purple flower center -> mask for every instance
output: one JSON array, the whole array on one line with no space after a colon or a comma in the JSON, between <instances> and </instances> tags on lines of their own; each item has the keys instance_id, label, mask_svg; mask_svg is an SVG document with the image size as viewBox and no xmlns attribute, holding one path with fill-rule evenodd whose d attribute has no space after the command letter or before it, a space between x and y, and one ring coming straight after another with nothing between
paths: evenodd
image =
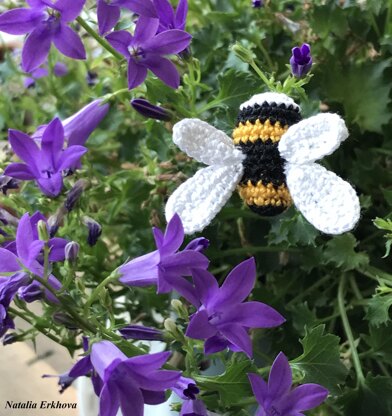
<instances>
[{"instance_id":1,"label":"purple flower center","mask_svg":"<svg viewBox=\"0 0 392 416\"><path fill-rule=\"evenodd\" d=\"M48 168L41 171L41 172L45 178L50 179L54 173L54 172L53 168Z\"/></svg>"},{"instance_id":2,"label":"purple flower center","mask_svg":"<svg viewBox=\"0 0 392 416\"><path fill-rule=\"evenodd\" d=\"M273 406L271 406L267 411L267 413L266 411L267 416L282 416L282 413Z\"/></svg>"},{"instance_id":3,"label":"purple flower center","mask_svg":"<svg viewBox=\"0 0 392 416\"><path fill-rule=\"evenodd\" d=\"M138 62L139 62L145 58L145 53L143 49L139 46L130 46L129 49L130 54L133 59Z\"/></svg>"},{"instance_id":4,"label":"purple flower center","mask_svg":"<svg viewBox=\"0 0 392 416\"><path fill-rule=\"evenodd\" d=\"M222 317L223 313L221 312L215 312L215 313L208 317L208 321L209 321L211 325L214 325L218 324Z\"/></svg>"},{"instance_id":5,"label":"purple flower center","mask_svg":"<svg viewBox=\"0 0 392 416\"><path fill-rule=\"evenodd\" d=\"M197 395L201 392L200 391L198 387L194 384L190 383L187 388L183 390L183 393L184 395L192 400L195 400Z\"/></svg>"}]
</instances>

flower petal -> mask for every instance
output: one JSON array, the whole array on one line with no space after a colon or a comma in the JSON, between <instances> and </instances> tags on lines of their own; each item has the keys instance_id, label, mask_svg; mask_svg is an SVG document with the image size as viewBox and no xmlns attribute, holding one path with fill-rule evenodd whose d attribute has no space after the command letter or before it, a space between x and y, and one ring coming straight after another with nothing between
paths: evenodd
<instances>
[{"instance_id":1,"label":"flower petal","mask_svg":"<svg viewBox=\"0 0 392 416\"><path fill-rule=\"evenodd\" d=\"M137 372L146 373L157 370L165 364L171 354L170 352L159 352L161 353L150 354L137 356L127 359L128 366L131 366L132 370Z\"/></svg>"},{"instance_id":2,"label":"flower petal","mask_svg":"<svg viewBox=\"0 0 392 416\"><path fill-rule=\"evenodd\" d=\"M77 18L80 14L83 8L86 1L87 0L71 0L73 1L65 0L57 0L55 4L55 9L61 11L61 21L66 22L70 22Z\"/></svg>"},{"instance_id":3,"label":"flower petal","mask_svg":"<svg viewBox=\"0 0 392 416\"><path fill-rule=\"evenodd\" d=\"M205 354L212 354L224 350L229 347L229 342L224 338L220 335L218 334L214 336L207 339L204 346L204 350Z\"/></svg>"},{"instance_id":4,"label":"flower petal","mask_svg":"<svg viewBox=\"0 0 392 416\"><path fill-rule=\"evenodd\" d=\"M35 240L30 244L29 249L28 257L27 261L25 265L29 268L36 260L36 259L41 252L45 244L45 242L41 240Z\"/></svg>"},{"instance_id":5,"label":"flower petal","mask_svg":"<svg viewBox=\"0 0 392 416\"><path fill-rule=\"evenodd\" d=\"M130 54L128 48L131 43L133 39L132 35L128 32L124 30L119 30L121 31L117 31L113 32L106 36L106 39L114 49L123 55L127 58L129 58Z\"/></svg>"},{"instance_id":6,"label":"flower petal","mask_svg":"<svg viewBox=\"0 0 392 416\"><path fill-rule=\"evenodd\" d=\"M269 394L272 399L281 397L289 392L292 384L292 372L288 361L286 356L281 352L280 352L274 361L271 368L269 376L268 384L268 388Z\"/></svg>"},{"instance_id":7,"label":"flower petal","mask_svg":"<svg viewBox=\"0 0 392 416\"><path fill-rule=\"evenodd\" d=\"M127 359L126 355L113 344L109 341L101 341L92 345L91 354L91 361L94 368L101 378L103 380L106 382L108 375L105 371L117 362L118 363Z\"/></svg>"},{"instance_id":8,"label":"flower petal","mask_svg":"<svg viewBox=\"0 0 392 416\"><path fill-rule=\"evenodd\" d=\"M170 87L174 89L178 88L180 84L180 76L174 64L169 60L165 58L157 56L150 55L144 62L147 67L159 78Z\"/></svg>"},{"instance_id":9,"label":"flower petal","mask_svg":"<svg viewBox=\"0 0 392 416\"><path fill-rule=\"evenodd\" d=\"M73 168L77 165L81 158L88 150L85 146L74 145L69 147L63 151L60 157L57 162L57 166L56 167L59 172L68 168Z\"/></svg>"},{"instance_id":10,"label":"flower petal","mask_svg":"<svg viewBox=\"0 0 392 416\"><path fill-rule=\"evenodd\" d=\"M134 379L136 382L139 388L152 390L153 391L162 391L174 386L179 378L181 374L179 371L163 370L160 370L147 373L135 373ZM126 365L126 361L118 365L121 366Z\"/></svg>"},{"instance_id":11,"label":"flower petal","mask_svg":"<svg viewBox=\"0 0 392 416\"><path fill-rule=\"evenodd\" d=\"M229 310L224 312L224 318L241 325L250 328L269 328L278 326L285 322L285 319L273 308L261 302L246 302L244 303L238 304Z\"/></svg>"},{"instance_id":12,"label":"flower petal","mask_svg":"<svg viewBox=\"0 0 392 416\"><path fill-rule=\"evenodd\" d=\"M64 129L65 136L68 141L68 146L79 145L84 145L88 138L107 114L110 108L109 104L102 104L103 99L97 99L84 107L75 114L62 122Z\"/></svg>"},{"instance_id":13,"label":"flower petal","mask_svg":"<svg viewBox=\"0 0 392 416\"><path fill-rule=\"evenodd\" d=\"M143 396L144 403L150 405L155 405L160 404L166 401L165 391L160 391L160 392L148 390L141 389L141 392Z\"/></svg>"},{"instance_id":14,"label":"flower petal","mask_svg":"<svg viewBox=\"0 0 392 416\"><path fill-rule=\"evenodd\" d=\"M9 141L12 148L18 157L26 163L34 174L34 175L38 176L38 169L36 163L39 163L40 155L40 151L34 140L27 135L19 131L15 130L9 130Z\"/></svg>"},{"instance_id":15,"label":"flower petal","mask_svg":"<svg viewBox=\"0 0 392 416\"><path fill-rule=\"evenodd\" d=\"M183 297L189 302L196 307L200 307L200 303L198 298L196 294L196 291L192 284L184 278L179 276L168 273L169 274L163 274L162 277L167 283ZM158 293L160 293L158 289Z\"/></svg>"},{"instance_id":16,"label":"flower petal","mask_svg":"<svg viewBox=\"0 0 392 416\"><path fill-rule=\"evenodd\" d=\"M158 266L160 257L158 251L152 252L134 259L120 267L119 270L121 276L119 280L121 283L132 286L141 286L141 287L150 285L157 284L158 278Z\"/></svg>"},{"instance_id":17,"label":"flower petal","mask_svg":"<svg viewBox=\"0 0 392 416\"><path fill-rule=\"evenodd\" d=\"M30 72L37 68L46 61L50 49L52 38L52 36L50 31L46 24L40 22L36 27L30 34L27 38L24 45L22 53L22 69L26 72Z\"/></svg>"},{"instance_id":18,"label":"flower petal","mask_svg":"<svg viewBox=\"0 0 392 416\"><path fill-rule=\"evenodd\" d=\"M156 9L159 17L159 19L164 26L168 26L174 22L174 12L173 8L171 4L168 0L153 0Z\"/></svg>"},{"instance_id":19,"label":"flower petal","mask_svg":"<svg viewBox=\"0 0 392 416\"><path fill-rule=\"evenodd\" d=\"M142 16L153 18L157 17L156 11L154 6L150 0L114 0L113 3L121 7L126 8Z\"/></svg>"},{"instance_id":20,"label":"flower petal","mask_svg":"<svg viewBox=\"0 0 392 416\"><path fill-rule=\"evenodd\" d=\"M176 11L175 20L175 24L176 28L183 30L185 29L186 21L188 10L188 0L180 0L178 3Z\"/></svg>"},{"instance_id":21,"label":"flower petal","mask_svg":"<svg viewBox=\"0 0 392 416\"><path fill-rule=\"evenodd\" d=\"M44 13L40 10L34 10L27 8L15 8L1 14L0 17L0 31L14 35L20 35L28 33L34 30L35 28L44 17Z\"/></svg>"},{"instance_id":22,"label":"flower petal","mask_svg":"<svg viewBox=\"0 0 392 416\"><path fill-rule=\"evenodd\" d=\"M114 383L105 383L101 391L100 397L100 401L99 416L116 416L120 406L119 397L119 393Z\"/></svg>"},{"instance_id":23,"label":"flower petal","mask_svg":"<svg viewBox=\"0 0 392 416\"><path fill-rule=\"evenodd\" d=\"M213 305L218 295L219 291L219 286L217 281L215 277L211 273L206 270L198 269L192 270L192 274L195 285L198 295L205 306L208 309Z\"/></svg>"},{"instance_id":24,"label":"flower petal","mask_svg":"<svg viewBox=\"0 0 392 416\"><path fill-rule=\"evenodd\" d=\"M187 327L185 335L191 338L198 339L204 339L212 337L217 334L217 329L209 323L207 311L205 309L199 311L192 315L188 327Z\"/></svg>"},{"instance_id":25,"label":"flower petal","mask_svg":"<svg viewBox=\"0 0 392 416\"><path fill-rule=\"evenodd\" d=\"M62 189L63 185L63 181L62 174L60 173L55 173L49 178L42 178L42 177L37 180L37 183L41 191L46 195L50 197L55 197L59 195Z\"/></svg>"},{"instance_id":26,"label":"flower petal","mask_svg":"<svg viewBox=\"0 0 392 416\"><path fill-rule=\"evenodd\" d=\"M52 167L56 167L58 158L63 148L64 142L64 129L61 122L58 118L54 118L48 125L43 133L41 144L41 149L42 153L46 160L46 163Z\"/></svg>"},{"instance_id":27,"label":"flower petal","mask_svg":"<svg viewBox=\"0 0 392 416\"><path fill-rule=\"evenodd\" d=\"M48 245L50 249L49 258L49 260L53 262L62 261L65 259L65 247L68 243L68 241L62 238L58 238L56 237L54 238L53 238L48 241Z\"/></svg>"},{"instance_id":28,"label":"flower petal","mask_svg":"<svg viewBox=\"0 0 392 416\"><path fill-rule=\"evenodd\" d=\"M250 373L248 376L254 395L259 403L262 407L264 405L264 401L268 398L268 386L264 379L259 375L257 374Z\"/></svg>"},{"instance_id":29,"label":"flower petal","mask_svg":"<svg viewBox=\"0 0 392 416\"><path fill-rule=\"evenodd\" d=\"M174 253L178 250L183 242L184 238L184 231L180 217L176 213L169 222L166 229L162 246L160 249L161 256Z\"/></svg>"},{"instance_id":30,"label":"flower petal","mask_svg":"<svg viewBox=\"0 0 392 416\"><path fill-rule=\"evenodd\" d=\"M130 90L142 84L147 76L147 68L142 65L138 64L132 59L130 59L128 63L128 87Z\"/></svg>"},{"instance_id":31,"label":"flower petal","mask_svg":"<svg viewBox=\"0 0 392 416\"><path fill-rule=\"evenodd\" d=\"M218 328L223 336L242 351L250 358L252 357L252 344L251 339L246 329L244 329L241 325L236 324L226 325Z\"/></svg>"},{"instance_id":32,"label":"flower petal","mask_svg":"<svg viewBox=\"0 0 392 416\"><path fill-rule=\"evenodd\" d=\"M329 393L327 389L317 384L310 384L304 384L298 387L291 391L287 400L287 407L284 408L288 412L300 412L304 411L309 410L320 405L327 397Z\"/></svg>"},{"instance_id":33,"label":"flower petal","mask_svg":"<svg viewBox=\"0 0 392 416\"><path fill-rule=\"evenodd\" d=\"M17 271L21 270L21 266L19 264L17 260L17 256L10 251L0 247L0 272L4 272L5 273Z\"/></svg>"},{"instance_id":34,"label":"flower petal","mask_svg":"<svg viewBox=\"0 0 392 416\"><path fill-rule=\"evenodd\" d=\"M157 32L159 25L159 19L141 16L138 20L136 26L134 37L134 41L135 45L139 45L143 44L148 40L154 37Z\"/></svg>"},{"instance_id":35,"label":"flower petal","mask_svg":"<svg viewBox=\"0 0 392 416\"><path fill-rule=\"evenodd\" d=\"M219 294L219 299L216 303L215 306L222 310L235 304L243 301L249 294L254 287L256 276L256 267L254 257L244 261L235 267L228 275L220 289Z\"/></svg>"},{"instance_id":36,"label":"flower petal","mask_svg":"<svg viewBox=\"0 0 392 416\"><path fill-rule=\"evenodd\" d=\"M73 59L77 59L82 60L86 59L86 52L83 44L78 34L65 24L62 24L59 31L57 31L53 38L53 41L57 49L63 54Z\"/></svg>"},{"instance_id":37,"label":"flower petal","mask_svg":"<svg viewBox=\"0 0 392 416\"><path fill-rule=\"evenodd\" d=\"M29 249L34 240L31 223L30 222L30 218L28 212L21 217L19 222L16 234L16 244L18 256L25 266L29 262Z\"/></svg>"},{"instance_id":38,"label":"flower petal","mask_svg":"<svg viewBox=\"0 0 392 416\"><path fill-rule=\"evenodd\" d=\"M68 375L71 377L75 378L86 375L86 374L92 370L92 366L90 356L88 355L79 360L70 370Z\"/></svg>"},{"instance_id":39,"label":"flower petal","mask_svg":"<svg viewBox=\"0 0 392 416\"><path fill-rule=\"evenodd\" d=\"M35 179L35 177L28 165L21 163L11 163L11 164L7 166L4 172L4 174L13 178L19 179L22 180L30 180Z\"/></svg>"},{"instance_id":40,"label":"flower petal","mask_svg":"<svg viewBox=\"0 0 392 416\"><path fill-rule=\"evenodd\" d=\"M120 7L108 4L105 0L98 0L97 7L99 33L102 37L106 33L112 30L119 20L121 12Z\"/></svg>"},{"instance_id":41,"label":"flower petal","mask_svg":"<svg viewBox=\"0 0 392 416\"><path fill-rule=\"evenodd\" d=\"M158 250L160 249L163 243L164 239L164 235L162 231L159 228L155 227L154 226L152 230L156 246Z\"/></svg>"},{"instance_id":42,"label":"flower petal","mask_svg":"<svg viewBox=\"0 0 392 416\"><path fill-rule=\"evenodd\" d=\"M190 276L192 273L192 271L198 268L205 269L208 267L209 261L202 253L194 251L189 250L176 253L165 258L161 258L161 265L165 271L171 274L175 273L180 274L184 276Z\"/></svg>"},{"instance_id":43,"label":"flower petal","mask_svg":"<svg viewBox=\"0 0 392 416\"><path fill-rule=\"evenodd\" d=\"M192 37L189 33L181 30L174 29L162 32L155 36L151 39L145 44L145 50L151 52L155 54L163 55L176 54L181 52L188 47L191 41Z\"/></svg>"}]
</instances>

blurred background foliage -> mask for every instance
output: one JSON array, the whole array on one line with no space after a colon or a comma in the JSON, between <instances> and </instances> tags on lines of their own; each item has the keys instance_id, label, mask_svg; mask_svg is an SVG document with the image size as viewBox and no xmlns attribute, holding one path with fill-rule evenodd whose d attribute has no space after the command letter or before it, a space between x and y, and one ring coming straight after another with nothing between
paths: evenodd
<instances>
[{"instance_id":1,"label":"blurred background foliage","mask_svg":"<svg viewBox=\"0 0 392 416\"><path fill-rule=\"evenodd\" d=\"M392 114L391 109L392 67L392 3L386 0L339 1L329 0L304 1L270 0L261 9L252 9L250 0L191 0L187 29L193 35L192 56L177 61L183 75L183 85L175 92L150 75L146 84L130 92L123 92L112 98L110 113L88 141L89 153L84 158L82 170L65 179L66 190L58 198L51 200L41 195L33 183L24 184L21 191L0 197L0 205L19 217L26 211L39 210L50 217L64 202L66 193L79 177L88 179L89 185L77 206L66 218L58 235L80 242L83 247L77 267L80 285L93 287L126 260L154 250L151 225L165 227L164 204L171 192L198 169L197 164L180 152L172 142L171 131L173 123L185 117L200 117L230 134L234 126L239 105L250 96L263 91L263 85L251 69L233 54L230 47L237 41L253 52L259 65L268 73L275 72L278 79L284 80L289 72L287 65L293 47L307 41L312 47L314 77L305 88L309 99L301 103L304 118L322 111L338 112L346 121L350 132L349 139L322 163L354 185L360 196L362 209L361 219L354 232L335 237L320 234L293 208L277 218L262 218L244 207L236 194L202 235L212 242L206 254L211 260L211 270L221 280L234 265L250 256L256 256L259 282L252 296L273 306L287 318L287 323L279 329L257 332L254 339L256 364L261 367L270 365L277 352L282 351L290 358L297 379L324 384L333 393L328 402L310 415L366 415L383 416L392 414L392 324L389 309L392 304L392 266L389 254L392 237ZM12 155L7 149L7 129L12 128L31 133L57 115L64 119L94 99L126 87L126 67L119 65L79 28L90 48L87 62L66 61L52 48L49 67L59 60L67 63L70 72L64 78L48 77L37 80L33 88L25 89L18 63L19 53L4 52L0 68L0 144L4 147L0 167L4 168ZM161 312L168 309L169 298L155 295L154 289L112 289L111 295L122 299L115 306L117 312L128 312L131 320L153 325L151 309ZM129 98L143 97L172 111L173 119L167 123L144 119L131 108ZM87 230L82 224L82 215L91 216L103 226L103 236L92 249L85 244ZM226 410L250 389L234 384L234 388L220 394L220 410ZM361 382L351 363L350 332L358 352L365 381ZM239 364L228 377L232 380L242 380L247 370ZM95 305L97 316L106 317L111 306L108 300L108 309ZM124 28L132 26L125 13L119 27ZM57 273L64 276L68 271L62 266ZM343 324L342 314L347 316L349 328Z\"/></svg>"}]
</instances>

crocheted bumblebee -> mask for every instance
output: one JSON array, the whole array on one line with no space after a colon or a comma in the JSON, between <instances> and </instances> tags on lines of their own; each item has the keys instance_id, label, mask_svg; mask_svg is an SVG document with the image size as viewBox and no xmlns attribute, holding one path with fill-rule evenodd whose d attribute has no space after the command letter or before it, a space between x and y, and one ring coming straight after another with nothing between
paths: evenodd
<instances>
[{"instance_id":1,"label":"crocheted bumblebee","mask_svg":"<svg viewBox=\"0 0 392 416\"><path fill-rule=\"evenodd\" d=\"M314 162L336 150L348 136L348 131L343 120L337 114L325 113L301 120L300 108L288 95L270 92L256 95L241 105L232 140L223 132L198 119L185 119L174 125L173 141L183 151L195 159L210 166L202 169L180 186L170 197L166 206L166 217L169 222L175 212L181 217L186 234L200 231L208 225L228 200L237 186L240 195L249 208L260 215L271 216L282 213L293 203L310 223L322 232L329 234L339 234L351 230L358 221L360 213L359 201L355 191L350 185L335 174Z\"/></svg>"}]
</instances>

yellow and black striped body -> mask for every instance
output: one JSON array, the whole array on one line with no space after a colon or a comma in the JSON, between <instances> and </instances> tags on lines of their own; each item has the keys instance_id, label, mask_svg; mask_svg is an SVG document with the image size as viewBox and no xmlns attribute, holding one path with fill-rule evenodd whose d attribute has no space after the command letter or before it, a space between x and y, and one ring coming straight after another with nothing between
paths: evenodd
<instances>
[{"instance_id":1,"label":"yellow and black striped body","mask_svg":"<svg viewBox=\"0 0 392 416\"><path fill-rule=\"evenodd\" d=\"M255 212L264 216L272 216L280 214L288 208L292 202L286 183L284 171L284 161L280 155L278 148L279 140L289 127L302 119L298 108L290 105L263 102L261 105L255 104L241 109L238 116L236 127L233 132L234 143L246 156L243 162L244 172L238 188L239 194L246 204Z\"/></svg>"}]
</instances>

